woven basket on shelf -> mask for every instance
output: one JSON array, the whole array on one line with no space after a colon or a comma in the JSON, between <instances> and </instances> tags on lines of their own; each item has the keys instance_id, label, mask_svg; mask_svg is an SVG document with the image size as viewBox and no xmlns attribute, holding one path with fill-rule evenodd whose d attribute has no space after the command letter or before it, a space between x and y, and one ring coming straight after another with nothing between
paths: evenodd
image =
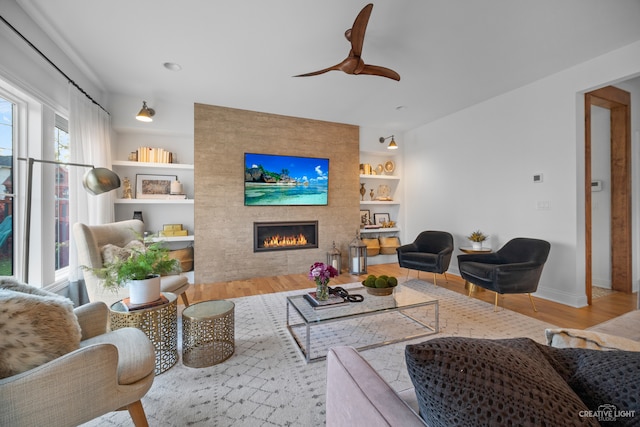
<instances>
[{"instance_id":1,"label":"woven basket on shelf","mask_svg":"<svg viewBox=\"0 0 640 427\"><path fill-rule=\"evenodd\" d=\"M377 256L380 252L380 246L378 238L363 238L362 241L366 244L367 248L367 255L368 257Z\"/></svg>"},{"instance_id":2,"label":"woven basket on shelf","mask_svg":"<svg viewBox=\"0 0 640 427\"><path fill-rule=\"evenodd\" d=\"M380 254L392 255L396 253L396 248L400 246L400 242L398 237L379 237L380 247Z\"/></svg>"}]
</instances>

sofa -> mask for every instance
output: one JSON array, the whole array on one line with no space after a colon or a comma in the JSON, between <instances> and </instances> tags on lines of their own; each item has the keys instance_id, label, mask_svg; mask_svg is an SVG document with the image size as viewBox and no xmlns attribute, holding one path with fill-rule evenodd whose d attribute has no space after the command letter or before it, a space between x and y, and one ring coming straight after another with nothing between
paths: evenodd
<instances>
[{"instance_id":1,"label":"sofa","mask_svg":"<svg viewBox=\"0 0 640 427\"><path fill-rule=\"evenodd\" d=\"M503 425L599 425L599 409L616 409L626 411L618 414L618 425L637 425L640 421L640 409L638 400L640 379L640 348L636 347L640 342L640 310L635 310L584 331L565 329L547 331L547 346L526 338L494 340L453 337L434 338L419 344L407 345L405 352L408 371L415 388L395 392L366 360L354 348L341 346L330 348L327 357L327 378L326 423L327 427L348 426L390 426ZM624 346L617 351L599 351L593 349L612 350L616 344Z\"/></svg>"}]
</instances>

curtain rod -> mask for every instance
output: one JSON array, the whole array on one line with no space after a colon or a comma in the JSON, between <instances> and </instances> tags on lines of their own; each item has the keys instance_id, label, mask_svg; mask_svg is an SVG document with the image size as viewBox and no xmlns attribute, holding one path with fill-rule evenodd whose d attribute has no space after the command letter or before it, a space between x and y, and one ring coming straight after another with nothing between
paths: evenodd
<instances>
[{"instance_id":1,"label":"curtain rod","mask_svg":"<svg viewBox=\"0 0 640 427\"><path fill-rule=\"evenodd\" d=\"M41 51L22 34L1 15L0 14L0 19L15 33L43 58L45 60L67 79L69 83L75 87L90 100L108 114L111 115L106 109L95 100L83 89L63 71L55 64Z\"/></svg>"}]
</instances>

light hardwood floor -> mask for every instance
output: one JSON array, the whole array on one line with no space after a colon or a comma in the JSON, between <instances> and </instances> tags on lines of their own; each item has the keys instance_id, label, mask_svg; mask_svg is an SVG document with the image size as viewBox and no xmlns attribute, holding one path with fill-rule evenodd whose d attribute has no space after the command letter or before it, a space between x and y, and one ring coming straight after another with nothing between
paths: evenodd
<instances>
[{"instance_id":1,"label":"light hardwood floor","mask_svg":"<svg viewBox=\"0 0 640 427\"><path fill-rule=\"evenodd\" d=\"M560 327L571 328L586 328L618 316L636 308L637 294L625 294L617 292L610 295L596 298L590 307L576 308L534 297L538 311L534 312L527 295L507 295L499 299L500 306ZM305 274L254 278L245 280L194 285L187 292L191 303L213 299L224 299L286 291L312 288L314 285ZM368 274L381 275L381 274L392 275L401 278L407 277L407 270L395 264L368 265ZM437 275L437 285L467 295L463 281L459 276L448 273L446 281L444 275ZM343 271L340 276L331 279L331 286L363 281L366 276L351 275ZM474 293L472 297L481 299L493 304L495 293L483 290ZM433 284L433 274L420 272L419 278ZM413 270L408 273L410 278L418 278L418 272Z\"/></svg>"}]
</instances>

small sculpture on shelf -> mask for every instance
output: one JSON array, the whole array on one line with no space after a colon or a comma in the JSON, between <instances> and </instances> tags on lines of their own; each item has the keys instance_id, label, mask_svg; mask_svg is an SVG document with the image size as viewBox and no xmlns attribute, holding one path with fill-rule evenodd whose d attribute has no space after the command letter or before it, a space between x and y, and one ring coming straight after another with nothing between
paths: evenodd
<instances>
[{"instance_id":1,"label":"small sculpture on shelf","mask_svg":"<svg viewBox=\"0 0 640 427\"><path fill-rule=\"evenodd\" d=\"M122 198L125 199L131 199L133 198L130 180L129 181L128 177L124 177L123 180L122 184L123 190Z\"/></svg>"},{"instance_id":2,"label":"small sculpture on shelf","mask_svg":"<svg viewBox=\"0 0 640 427\"><path fill-rule=\"evenodd\" d=\"M371 189L370 192L370 197L372 201L375 200L375 193L373 189Z\"/></svg>"}]
</instances>

